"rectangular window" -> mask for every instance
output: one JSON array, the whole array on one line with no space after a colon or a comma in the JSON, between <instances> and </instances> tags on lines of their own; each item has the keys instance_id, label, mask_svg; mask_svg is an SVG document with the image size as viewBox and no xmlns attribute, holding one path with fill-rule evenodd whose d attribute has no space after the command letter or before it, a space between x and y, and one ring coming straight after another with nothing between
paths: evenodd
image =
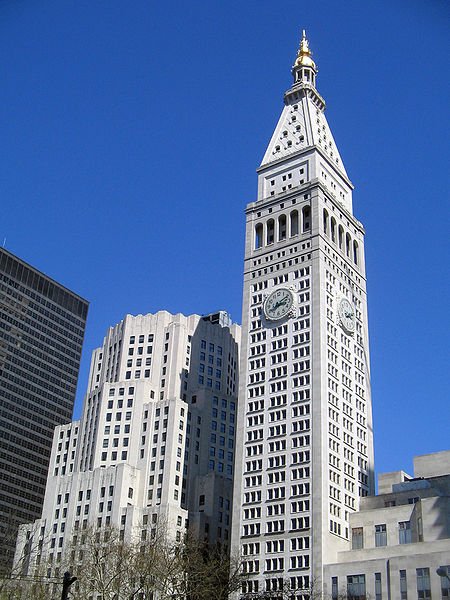
<instances>
[{"instance_id":1,"label":"rectangular window","mask_svg":"<svg viewBox=\"0 0 450 600\"><path fill-rule=\"evenodd\" d=\"M407 544L411 543L412 539L411 534L411 528L410 523L411 522L408 521L404 522L399 522L399 544Z\"/></svg>"},{"instance_id":2,"label":"rectangular window","mask_svg":"<svg viewBox=\"0 0 450 600\"><path fill-rule=\"evenodd\" d=\"M366 592L365 575L363 574L357 575L347 576L347 596L353 600L366 600Z\"/></svg>"},{"instance_id":3,"label":"rectangular window","mask_svg":"<svg viewBox=\"0 0 450 600\"><path fill-rule=\"evenodd\" d=\"M378 525L375 525L375 546L378 547L386 546L387 544L387 535L386 524L382 524Z\"/></svg>"},{"instance_id":4,"label":"rectangular window","mask_svg":"<svg viewBox=\"0 0 450 600\"><path fill-rule=\"evenodd\" d=\"M417 587L418 599L420 600L424 599L427 600L431 599L430 575L429 568L416 568Z\"/></svg>"},{"instance_id":5,"label":"rectangular window","mask_svg":"<svg viewBox=\"0 0 450 600\"><path fill-rule=\"evenodd\" d=\"M450 564L445 566L441 566L437 571L440 576L441 580L441 593L442 599L450 598Z\"/></svg>"},{"instance_id":6,"label":"rectangular window","mask_svg":"<svg viewBox=\"0 0 450 600\"><path fill-rule=\"evenodd\" d=\"M375 573L375 600L382 600L382 594L381 577L381 573Z\"/></svg>"},{"instance_id":7,"label":"rectangular window","mask_svg":"<svg viewBox=\"0 0 450 600\"><path fill-rule=\"evenodd\" d=\"M357 528L352 528L352 549L361 549L364 547L363 544L363 530L362 526Z\"/></svg>"},{"instance_id":8,"label":"rectangular window","mask_svg":"<svg viewBox=\"0 0 450 600\"><path fill-rule=\"evenodd\" d=\"M406 570L400 570L399 572L400 588L400 600L407 600L407 581Z\"/></svg>"},{"instance_id":9,"label":"rectangular window","mask_svg":"<svg viewBox=\"0 0 450 600\"><path fill-rule=\"evenodd\" d=\"M338 600L338 577L332 577L331 592L332 596L332 600Z\"/></svg>"}]
</instances>

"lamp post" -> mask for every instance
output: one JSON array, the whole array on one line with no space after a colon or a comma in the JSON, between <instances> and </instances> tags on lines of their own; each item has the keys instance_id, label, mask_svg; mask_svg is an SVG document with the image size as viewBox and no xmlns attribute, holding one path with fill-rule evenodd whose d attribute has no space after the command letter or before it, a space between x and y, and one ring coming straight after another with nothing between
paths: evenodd
<instances>
[{"instance_id":1,"label":"lamp post","mask_svg":"<svg viewBox=\"0 0 450 600\"><path fill-rule=\"evenodd\" d=\"M70 572L66 572L64 573L63 582L63 588L61 598L61 600L68 600L68 595L70 586L77 580L77 577L72 577Z\"/></svg>"},{"instance_id":2,"label":"lamp post","mask_svg":"<svg viewBox=\"0 0 450 600\"><path fill-rule=\"evenodd\" d=\"M448 573L446 568L440 567L436 569L436 573L441 577L445 577L447 579L449 583L450 584L450 577ZM450 590L450 585L449 585L448 587Z\"/></svg>"}]
</instances>

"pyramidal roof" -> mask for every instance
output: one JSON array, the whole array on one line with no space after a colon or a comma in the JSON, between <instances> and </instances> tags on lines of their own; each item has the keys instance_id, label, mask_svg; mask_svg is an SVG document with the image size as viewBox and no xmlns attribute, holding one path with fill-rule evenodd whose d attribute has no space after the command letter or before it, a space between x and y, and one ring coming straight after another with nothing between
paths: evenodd
<instances>
[{"instance_id":1,"label":"pyramidal roof","mask_svg":"<svg viewBox=\"0 0 450 600\"><path fill-rule=\"evenodd\" d=\"M347 174L331 131L324 114L325 102L315 88L316 75L318 70L312 56L304 30L303 35L295 62L292 68L294 79L293 85L285 94L284 98L285 106L261 163L261 167L267 165L272 162L311 147L319 148L338 171L347 178Z\"/></svg>"}]
</instances>

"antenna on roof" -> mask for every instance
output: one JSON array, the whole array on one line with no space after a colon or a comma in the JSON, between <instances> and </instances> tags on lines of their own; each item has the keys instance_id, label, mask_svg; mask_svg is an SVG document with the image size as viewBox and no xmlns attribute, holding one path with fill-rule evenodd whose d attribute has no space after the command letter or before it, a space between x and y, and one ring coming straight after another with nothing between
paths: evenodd
<instances>
[{"instance_id":1,"label":"antenna on roof","mask_svg":"<svg viewBox=\"0 0 450 600\"><path fill-rule=\"evenodd\" d=\"M3 243L2 247L5 248L6 244L6 236L3 241Z\"/></svg>"}]
</instances>

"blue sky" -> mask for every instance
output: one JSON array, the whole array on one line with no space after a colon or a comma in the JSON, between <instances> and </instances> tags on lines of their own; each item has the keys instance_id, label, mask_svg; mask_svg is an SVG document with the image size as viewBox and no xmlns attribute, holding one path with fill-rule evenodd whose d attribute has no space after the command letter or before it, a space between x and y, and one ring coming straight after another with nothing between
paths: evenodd
<instances>
[{"instance_id":1,"label":"blue sky","mask_svg":"<svg viewBox=\"0 0 450 600\"><path fill-rule=\"evenodd\" d=\"M75 416L79 415L86 386L91 350L100 344L107 329L126 315L164 310L189 314L225 309L240 323L245 205L256 198L256 171L281 111L283 93L291 84L290 68L295 57L301 30L306 27L319 72L317 86L327 102L327 117L355 190L354 213L365 224L376 461L377 471L411 470L412 455L449 449L449 299L448 146L449 134L448 39L449 9L445 0L313 1L192 1L4 0L0 3L0 140L2 160L0 182L0 241L11 251L91 301Z\"/></svg>"}]
</instances>

